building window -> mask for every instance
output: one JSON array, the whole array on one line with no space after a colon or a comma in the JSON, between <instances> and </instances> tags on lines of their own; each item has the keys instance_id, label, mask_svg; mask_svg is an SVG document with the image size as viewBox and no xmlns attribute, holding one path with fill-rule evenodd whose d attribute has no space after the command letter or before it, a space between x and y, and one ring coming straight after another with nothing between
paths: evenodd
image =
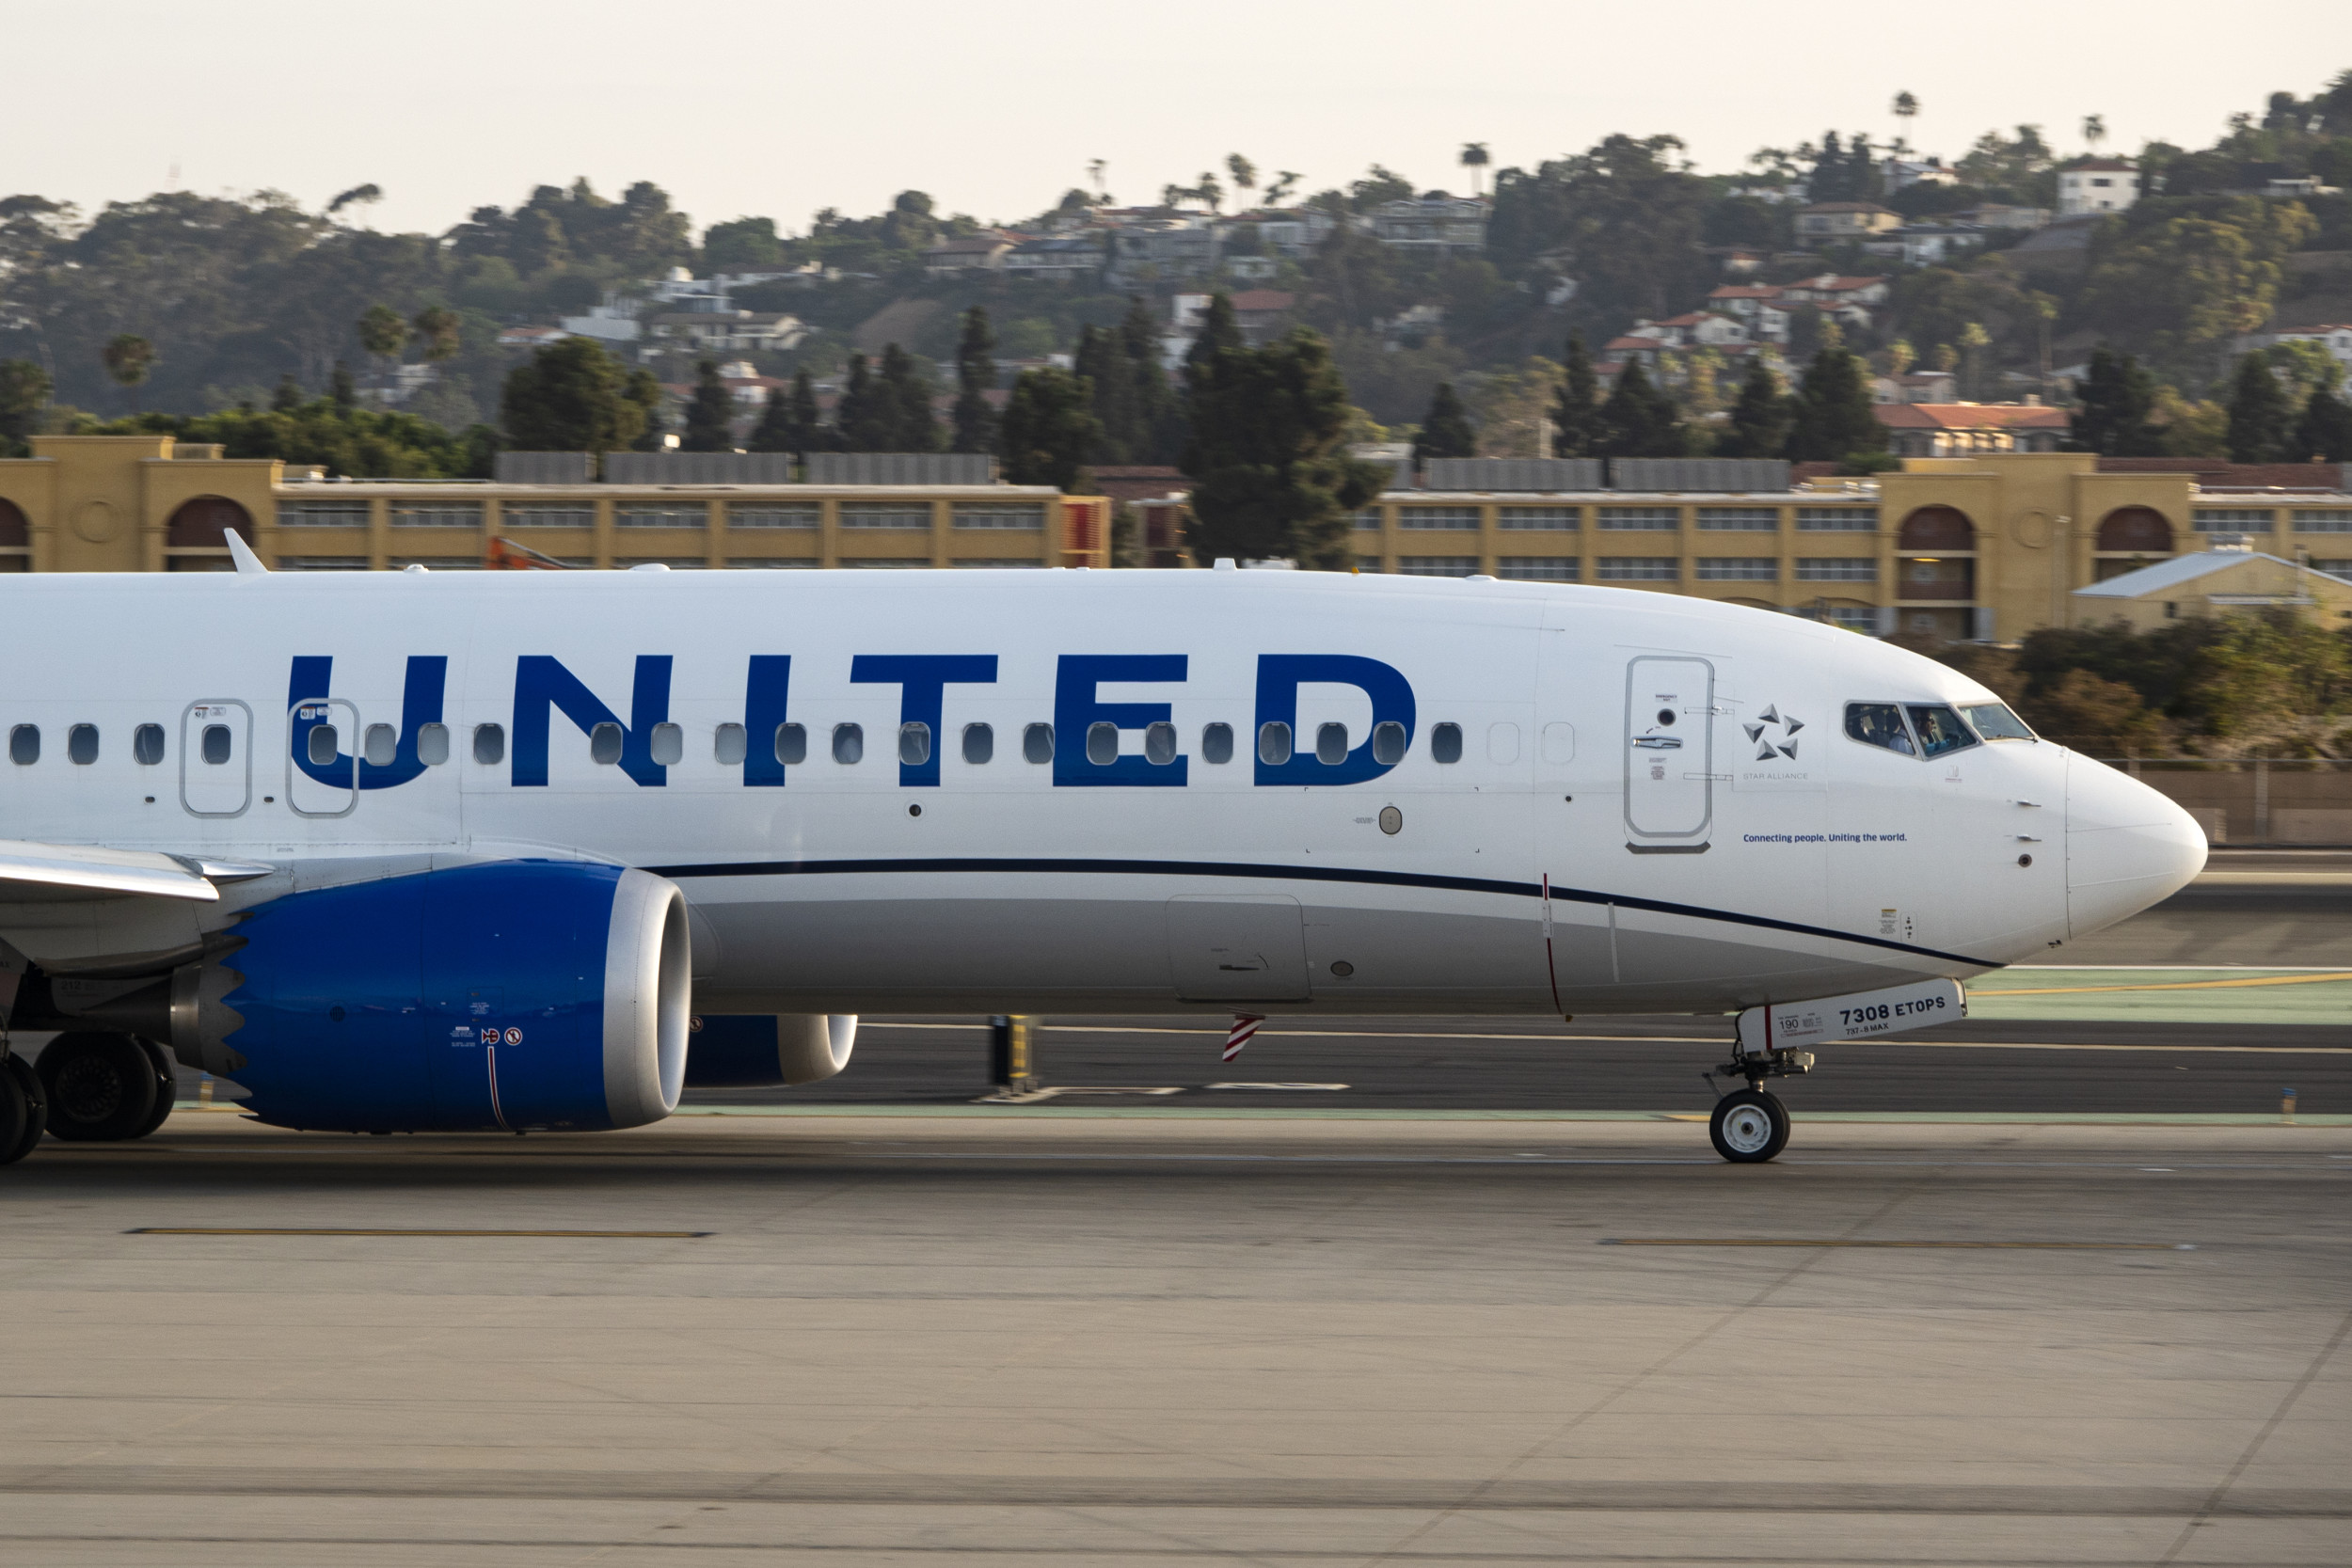
<instances>
[{"instance_id":1,"label":"building window","mask_svg":"<svg viewBox=\"0 0 2352 1568\"><path fill-rule=\"evenodd\" d=\"M368 567L367 557L326 556L278 556L272 569L285 571L365 571Z\"/></svg>"},{"instance_id":2,"label":"building window","mask_svg":"<svg viewBox=\"0 0 2352 1568\"><path fill-rule=\"evenodd\" d=\"M1044 528L1044 507L1042 503L958 503L952 507L952 526L958 529L1041 531ZM924 521L914 526L930 527L927 516Z\"/></svg>"},{"instance_id":3,"label":"building window","mask_svg":"<svg viewBox=\"0 0 2352 1568\"><path fill-rule=\"evenodd\" d=\"M484 512L480 503L429 502L397 502L391 507L390 521L394 528L451 528L478 529L483 525Z\"/></svg>"},{"instance_id":4,"label":"building window","mask_svg":"<svg viewBox=\"0 0 2352 1568\"><path fill-rule=\"evenodd\" d=\"M1382 528L1384 520L1379 507L1369 507L1353 514L1353 529L1361 531L1376 531Z\"/></svg>"},{"instance_id":5,"label":"building window","mask_svg":"<svg viewBox=\"0 0 2352 1568\"><path fill-rule=\"evenodd\" d=\"M1678 562L1673 558L1629 557L1603 557L1597 562L1597 578L1602 581L1678 581Z\"/></svg>"},{"instance_id":6,"label":"building window","mask_svg":"<svg viewBox=\"0 0 2352 1568\"><path fill-rule=\"evenodd\" d=\"M594 510L588 506L528 506L501 505L500 518L501 527L526 529L591 529L594 524Z\"/></svg>"},{"instance_id":7,"label":"building window","mask_svg":"<svg viewBox=\"0 0 2352 1568\"><path fill-rule=\"evenodd\" d=\"M2235 508L2198 508L2192 510L2192 529L2199 534L2223 534L2248 532L2269 532L2273 526L2273 513L2267 509Z\"/></svg>"},{"instance_id":8,"label":"building window","mask_svg":"<svg viewBox=\"0 0 2352 1568\"><path fill-rule=\"evenodd\" d=\"M370 524L370 509L366 500L355 501L308 502L282 504L277 510L277 524L282 528L304 527L343 527L365 528Z\"/></svg>"},{"instance_id":9,"label":"building window","mask_svg":"<svg viewBox=\"0 0 2352 1568\"><path fill-rule=\"evenodd\" d=\"M911 558L873 558L843 559L838 562L839 566L846 569L925 569L930 565L928 558L914 557Z\"/></svg>"},{"instance_id":10,"label":"building window","mask_svg":"<svg viewBox=\"0 0 2352 1568\"><path fill-rule=\"evenodd\" d=\"M727 558L724 564L731 569L818 569L821 562L813 558Z\"/></svg>"},{"instance_id":11,"label":"building window","mask_svg":"<svg viewBox=\"0 0 2352 1568\"><path fill-rule=\"evenodd\" d=\"M2328 575L2347 580L2352 580L2352 559L2313 559L2310 562L2312 569Z\"/></svg>"},{"instance_id":12,"label":"building window","mask_svg":"<svg viewBox=\"0 0 2352 1568\"><path fill-rule=\"evenodd\" d=\"M483 563L478 557L394 557L389 562L391 569L400 570L414 565L432 571L465 571L481 569Z\"/></svg>"},{"instance_id":13,"label":"building window","mask_svg":"<svg viewBox=\"0 0 2352 1568\"><path fill-rule=\"evenodd\" d=\"M1815 611L1815 618L1845 629L1869 635L1877 634L1879 621L1878 612L1869 606L1831 605Z\"/></svg>"},{"instance_id":14,"label":"building window","mask_svg":"<svg viewBox=\"0 0 2352 1568\"><path fill-rule=\"evenodd\" d=\"M1042 569L1045 563L1040 560L1017 558L957 558L950 561L951 567L959 569Z\"/></svg>"},{"instance_id":15,"label":"building window","mask_svg":"<svg viewBox=\"0 0 2352 1568\"><path fill-rule=\"evenodd\" d=\"M1576 531L1580 525L1579 508L1571 506L1505 506L1499 509L1499 526L1505 530L1557 531Z\"/></svg>"},{"instance_id":16,"label":"building window","mask_svg":"<svg viewBox=\"0 0 2352 1568\"><path fill-rule=\"evenodd\" d=\"M1695 562L1694 578L1699 581L1728 581L1754 582L1777 580L1778 565L1776 558L1702 558Z\"/></svg>"},{"instance_id":17,"label":"building window","mask_svg":"<svg viewBox=\"0 0 2352 1568\"><path fill-rule=\"evenodd\" d=\"M843 502L839 508L839 524L844 529L872 530L930 531L933 523L931 508L925 502Z\"/></svg>"},{"instance_id":18,"label":"building window","mask_svg":"<svg viewBox=\"0 0 2352 1568\"><path fill-rule=\"evenodd\" d=\"M1402 529L1422 531L1476 531L1481 525L1479 509L1475 507L1401 506L1398 510L1399 525Z\"/></svg>"},{"instance_id":19,"label":"building window","mask_svg":"<svg viewBox=\"0 0 2352 1568\"><path fill-rule=\"evenodd\" d=\"M635 506L616 508L614 515L615 527L625 529L705 529L710 521L707 506Z\"/></svg>"},{"instance_id":20,"label":"building window","mask_svg":"<svg viewBox=\"0 0 2352 1568\"><path fill-rule=\"evenodd\" d=\"M1598 509L1598 529L1605 531L1669 531L1677 529L1679 524L1678 509L1671 507L1604 507Z\"/></svg>"},{"instance_id":21,"label":"building window","mask_svg":"<svg viewBox=\"0 0 2352 1568\"><path fill-rule=\"evenodd\" d=\"M729 505L726 509L727 527L738 529L816 529L821 525L821 509L813 504L787 506L768 505Z\"/></svg>"},{"instance_id":22,"label":"building window","mask_svg":"<svg viewBox=\"0 0 2352 1568\"><path fill-rule=\"evenodd\" d=\"M1697 512L1697 527L1702 531L1775 531L1778 526L1778 514L1775 509L1765 507L1700 507Z\"/></svg>"},{"instance_id":23,"label":"building window","mask_svg":"<svg viewBox=\"0 0 2352 1568\"><path fill-rule=\"evenodd\" d=\"M1796 562L1795 579L1804 582L1875 582L1877 578L1877 562L1863 558L1801 558Z\"/></svg>"},{"instance_id":24,"label":"building window","mask_svg":"<svg viewBox=\"0 0 2352 1568\"><path fill-rule=\"evenodd\" d=\"M1576 581L1579 578L1579 562L1577 558L1541 557L1503 557L1499 559L1497 575L1502 578L1513 580Z\"/></svg>"},{"instance_id":25,"label":"building window","mask_svg":"<svg viewBox=\"0 0 2352 1568\"><path fill-rule=\"evenodd\" d=\"M1878 512L1873 508L1820 508L1804 507L1797 510L1797 529L1803 531L1840 531L1871 532L1878 529Z\"/></svg>"},{"instance_id":26,"label":"building window","mask_svg":"<svg viewBox=\"0 0 2352 1568\"><path fill-rule=\"evenodd\" d=\"M2296 533L2352 533L2352 508L2343 509L2296 509L2292 512L2292 527Z\"/></svg>"},{"instance_id":27,"label":"building window","mask_svg":"<svg viewBox=\"0 0 2352 1568\"><path fill-rule=\"evenodd\" d=\"M1430 577L1467 577L1477 573L1481 564L1478 557L1399 557L1398 570L1401 575Z\"/></svg>"}]
</instances>

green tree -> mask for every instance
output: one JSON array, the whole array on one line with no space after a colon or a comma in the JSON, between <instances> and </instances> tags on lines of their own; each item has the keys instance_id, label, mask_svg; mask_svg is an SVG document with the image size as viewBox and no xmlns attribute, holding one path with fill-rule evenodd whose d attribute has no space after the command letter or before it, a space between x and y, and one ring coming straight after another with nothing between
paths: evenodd
<instances>
[{"instance_id":1,"label":"green tree","mask_svg":"<svg viewBox=\"0 0 2352 1568\"><path fill-rule=\"evenodd\" d=\"M440 363L456 357L463 350L462 321L455 311L435 305L420 311L410 324L414 336L423 343L421 357L429 363Z\"/></svg>"},{"instance_id":2,"label":"green tree","mask_svg":"<svg viewBox=\"0 0 2352 1568\"><path fill-rule=\"evenodd\" d=\"M379 391L389 394L392 386L392 369L397 366L409 332L408 325L397 311L379 302L370 307L357 321L357 332L364 350L376 361Z\"/></svg>"},{"instance_id":3,"label":"green tree","mask_svg":"<svg viewBox=\"0 0 2352 1568\"><path fill-rule=\"evenodd\" d=\"M898 343L886 344L876 392L886 407L892 445L880 450L906 452L929 452L940 450L941 434L932 407L933 390L929 379L914 357Z\"/></svg>"},{"instance_id":4,"label":"green tree","mask_svg":"<svg viewBox=\"0 0 2352 1568\"><path fill-rule=\"evenodd\" d=\"M2323 386L2311 391L2296 426L2289 456L2296 459L2338 463L2352 462L2352 404L2332 388Z\"/></svg>"},{"instance_id":5,"label":"green tree","mask_svg":"<svg viewBox=\"0 0 2352 1568\"><path fill-rule=\"evenodd\" d=\"M1664 457L1683 455L1686 449L1686 435L1672 397L1652 382L1638 358L1627 361L1600 409L1601 433L1595 453L1611 457Z\"/></svg>"},{"instance_id":6,"label":"green tree","mask_svg":"<svg viewBox=\"0 0 2352 1568\"><path fill-rule=\"evenodd\" d=\"M732 422L734 416L733 397L711 358L698 361L696 386L687 407L681 447L684 451L703 452L733 451Z\"/></svg>"},{"instance_id":7,"label":"green tree","mask_svg":"<svg viewBox=\"0 0 2352 1568\"><path fill-rule=\"evenodd\" d=\"M339 358L334 364L329 382L329 398L337 407L346 409L356 408L358 401L357 385L348 365Z\"/></svg>"},{"instance_id":8,"label":"green tree","mask_svg":"<svg viewBox=\"0 0 2352 1568\"><path fill-rule=\"evenodd\" d=\"M2094 348L2079 395L2081 405L2074 419L2073 434L2075 444L2105 456L2156 456L2162 452L2162 435L2152 422L2158 388L2153 375L2131 355L2118 356L2103 343Z\"/></svg>"},{"instance_id":9,"label":"green tree","mask_svg":"<svg viewBox=\"0 0 2352 1568\"><path fill-rule=\"evenodd\" d=\"M622 388L623 402L636 409L642 427L628 445L632 450L647 451L662 450L664 430L662 413L666 391L651 369L640 367L629 372Z\"/></svg>"},{"instance_id":10,"label":"green tree","mask_svg":"<svg viewBox=\"0 0 2352 1568\"><path fill-rule=\"evenodd\" d=\"M1135 400L1135 422L1130 438L1131 462L1157 465L1176 464L1186 441L1183 404L1163 368L1158 323L1141 296L1130 296L1129 309L1118 326L1120 341L1128 362L1129 381Z\"/></svg>"},{"instance_id":11,"label":"green tree","mask_svg":"<svg viewBox=\"0 0 2352 1568\"><path fill-rule=\"evenodd\" d=\"M836 409L835 426L844 450L850 451L882 451L895 450L890 444L896 436L895 402L877 388L866 355L852 352L848 361L846 374Z\"/></svg>"},{"instance_id":12,"label":"green tree","mask_svg":"<svg viewBox=\"0 0 2352 1568\"><path fill-rule=\"evenodd\" d=\"M1564 376L1552 413L1553 452L1562 458L1596 455L1602 433L1597 380L1585 339L1581 331L1569 332L1564 356Z\"/></svg>"},{"instance_id":13,"label":"green tree","mask_svg":"<svg viewBox=\"0 0 2352 1568\"><path fill-rule=\"evenodd\" d=\"M788 390L779 388L770 389L760 416L746 438L746 450L759 452L797 453L805 450L803 432L794 417L794 400Z\"/></svg>"},{"instance_id":14,"label":"green tree","mask_svg":"<svg viewBox=\"0 0 2352 1568\"><path fill-rule=\"evenodd\" d=\"M802 443L799 450L803 452L843 450L837 432L822 426L820 407L810 371L803 368L796 372L791 393L791 420Z\"/></svg>"},{"instance_id":15,"label":"green tree","mask_svg":"<svg viewBox=\"0 0 2352 1568\"><path fill-rule=\"evenodd\" d=\"M1016 377L1001 421L1000 439L1004 478L1014 483L1051 484L1068 493L1079 486L1083 467L1102 434L1091 409L1092 390L1082 378L1054 368L1025 372Z\"/></svg>"},{"instance_id":16,"label":"green tree","mask_svg":"<svg viewBox=\"0 0 2352 1568\"><path fill-rule=\"evenodd\" d=\"M276 412L288 412L299 408L306 400L306 393L294 376L289 372L281 377L272 395L271 407Z\"/></svg>"},{"instance_id":17,"label":"green tree","mask_svg":"<svg viewBox=\"0 0 2352 1568\"><path fill-rule=\"evenodd\" d=\"M38 423L52 388L52 378L40 365L27 359L0 359L0 455L21 456L28 450L27 441Z\"/></svg>"},{"instance_id":18,"label":"green tree","mask_svg":"<svg viewBox=\"0 0 2352 1568\"><path fill-rule=\"evenodd\" d=\"M624 393L629 378L619 362L592 338L567 338L535 350L531 358L508 373L502 388L501 423L507 446L522 450L606 451L627 450L647 427L643 404Z\"/></svg>"},{"instance_id":19,"label":"green tree","mask_svg":"<svg viewBox=\"0 0 2352 1568\"><path fill-rule=\"evenodd\" d=\"M1412 460L1417 470L1432 458L1465 458L1476 456L1477 434L1451 383L1439 383L1413 444Z\"/></svg>"},{"instance_id":20,"label":"green tree","mask_svg":"<svg viewBox=\"0 0 2352 1568\"><path fill-rule=\"evenodd\" d=\"M995 451L997 420L986 395L995 385L995 369L993 357L994 339L985 309L976 304L965 311L957 351L959 394L954 405L951 451L977 454Z\"/></svg>"},{"instance_id":21,"label":"green tree","mask_svg":"<svg viewBox=\"0 0 2352 1568\"><path fill-rule=\"evenodd\" d=\"M2175 379L2202 380L2212 373L2230 339L2259 327L2274 308L2284 274L2284 258L2310 238L2314 223L2302 204L2245 198L2207 203L2198 215L2175 215L2125 233L2113 245L2096 244L2080 307L2089 326L2130 344Z\"/></svg>"},{"instance_id":22,"label":"green tree","mask_svg":"<svg viewBox=\"0 0 2352 1568\"><path fill-rule=\"evenodd\" d=\"M1200 321L1198 332L1186 354L1184 367L1188 383L1200 367L1215 365L1222 355L1242 349L1245 345L1230 294L1220 292L1213 294Z\"/></svg>"},{"instance_id":23,"label":"green tree","mask_svg":"<svg viewBox=\"0 0 2352 1568\"><path fill-rule=\"evenodd\" d=\"M703 253L705 264L712 271L744 271L775 266L783 261L784 248L772 219L765 217L745 217L710 226L705 232Z\"/></svg>"},{"instance_id":24,"label":"green tree","mask_svg":"<svg viewBox=\"0 0 2352 1568\"><path fill-rule=\"evenodd\" d=\"M1136 373L1124 348L1123 334L1117 328L1100 328L1089 325L1082 326L1073 357L1073 372L1091 388L1092 411L1102 433L1092 460L1100 464L1121 465L1136 463L1137 451L1149 443L1140 415Z\"/></svg>"},{"instance_id":25,"label":"green tree","mask_svg":"<svg viewBox=\"0 0 2352 1568\"><path fill-rule=\"evenodd\" d=\"M1493 214L1488 235L1488 259L1509 271L1532 265L1539 255L1554 254L1580 285L1571 309L1588 329L1635 316L1663 319L1711 286L1712 265L1702 247L1708 184L1689 168L1680 139L1666 135L1635 138L1619 135L1606 137L1584 153L1543 164L1533 173L1506 168L1496 176Z\"/></svg>"},{"instance_id":26,"label":"green tree","mask_svg":"<svg viewBox=\"0 0 2352 1568\"><path fill-rule=\"evenodd\" d=\"M1749 458L1768 458L1781 455L1787 444L1792 415L1789 399L1784 394L1773 372L1759 355L1749 356L1739 396L1729 415L1731 438L1725 455Z\"/></svg>"},{"instance_id":27,"label":"green tree","mask_svg":"<svg viewBox=\"0 0 2352 1568\"><path fill-rule=\"evenodd\" d=\"M2229 453L2232 462L2256 464L2280 461L2286 454L2295 418L2286 392L2266 358L2257 352L2240 356L2227 400Z\"/></svg>"},{"instance_id":28,"label":"green tree","mask_svg":"<svg viewBox=\"0 0 2352 1568\"><path fill-rule=\"evenodd\" d=\"M156 356L152 343L147 339L132 333L120 333L108 341L102 352L102 359L110 377L129 394L134 413L138 412L137 388L149 378Z\"/></svg>"},{"instance_id":29,"label":"green tree","mask_svg":"<svg viewBox=\"0 0 2352 1568\"><path fill-rule=\"evenodd\" d=\"M1812 359L1797 395L1786 454L1795 462L1845 462L1852 455L1883 451L1887 440L1873 412L1865 368L1859 357L1840 346L1824 346Z\"/></svg>"},{"instance_id":30,"label":"green tree","mask_svg":"<svg viewBox=\"0 0 2352 1568\"><path fill-rule=\"evenodd\" d=\"M1188 360L1186 383L1189 436L1183 466L1194 479L1192 541L1197 553L1215 559L1287 556L1313 568L1343 569L1354 563L1348 516L1380 492L1388 470L1346 456L1344 447L1353 409L1323 338L1301 327L1276 343L1253 350L1231 341Z\"/></svg>"}]
</instances>

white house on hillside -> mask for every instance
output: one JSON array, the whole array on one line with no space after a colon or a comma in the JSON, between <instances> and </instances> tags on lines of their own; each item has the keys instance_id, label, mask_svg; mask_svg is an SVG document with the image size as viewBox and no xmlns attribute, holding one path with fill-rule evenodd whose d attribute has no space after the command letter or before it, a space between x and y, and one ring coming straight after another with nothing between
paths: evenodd
<instances>
[{"instance_id":1,"label":"white house on hillside","mask_svg":"<svg viewBox=\"0 0 2352 1568\"><path fill-rule=\"evenodd\" d=\"M2136 165L2127 160L2093 158L2073 164L2058 171L2058 214L2062 217L2125 210L2134 205L2140 193L2140 177Z\"/></svg>"}]
</instances>

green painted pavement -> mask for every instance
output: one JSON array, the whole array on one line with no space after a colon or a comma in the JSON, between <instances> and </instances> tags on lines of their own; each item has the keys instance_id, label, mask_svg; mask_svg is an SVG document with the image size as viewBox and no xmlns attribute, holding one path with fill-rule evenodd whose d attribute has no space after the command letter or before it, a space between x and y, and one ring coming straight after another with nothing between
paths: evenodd
<instances>
[{"instance_id":1,"label":"green painted pavement","mask_svg":"<svg viewBox=\"0 0 2352 1568\"><path fill-rule=\"evenodd\" d=\"M2333 1025L2352 1025L2352 978L2331 978L2344 972L2240 968L2139 969L2026 967L1998 971L1966 982L1969 1016L1987 1020Z\"/></svg>"}]
</instances>

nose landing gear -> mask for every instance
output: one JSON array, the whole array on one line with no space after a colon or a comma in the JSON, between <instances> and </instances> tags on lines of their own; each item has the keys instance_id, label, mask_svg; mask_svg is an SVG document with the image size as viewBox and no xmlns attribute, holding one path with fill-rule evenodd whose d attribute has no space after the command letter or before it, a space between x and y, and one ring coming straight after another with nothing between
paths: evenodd
<instances>
[{"instance_id":1,"label":"nose landing gear","mask_svg":"<svg viewBox=\"0 0 2352 1568\"><path fill-rule=\"evenodd\" d=\"M1716 1076L1746 1077L1749 1087L1720 1096L1709 1120L1710 1140L1721 1157L1730 1163L1765 1163L1776 1158L1788 1142L1792 1121L1781 1100L1761 1086L1766 1078L1802 1075L1811 1070L1815 1060L1811 1053L1779 1049L1762 1053L1737 1054L1731 1062L1706 1076L1711 1086Z\"/></svg>"}]
</instances>

